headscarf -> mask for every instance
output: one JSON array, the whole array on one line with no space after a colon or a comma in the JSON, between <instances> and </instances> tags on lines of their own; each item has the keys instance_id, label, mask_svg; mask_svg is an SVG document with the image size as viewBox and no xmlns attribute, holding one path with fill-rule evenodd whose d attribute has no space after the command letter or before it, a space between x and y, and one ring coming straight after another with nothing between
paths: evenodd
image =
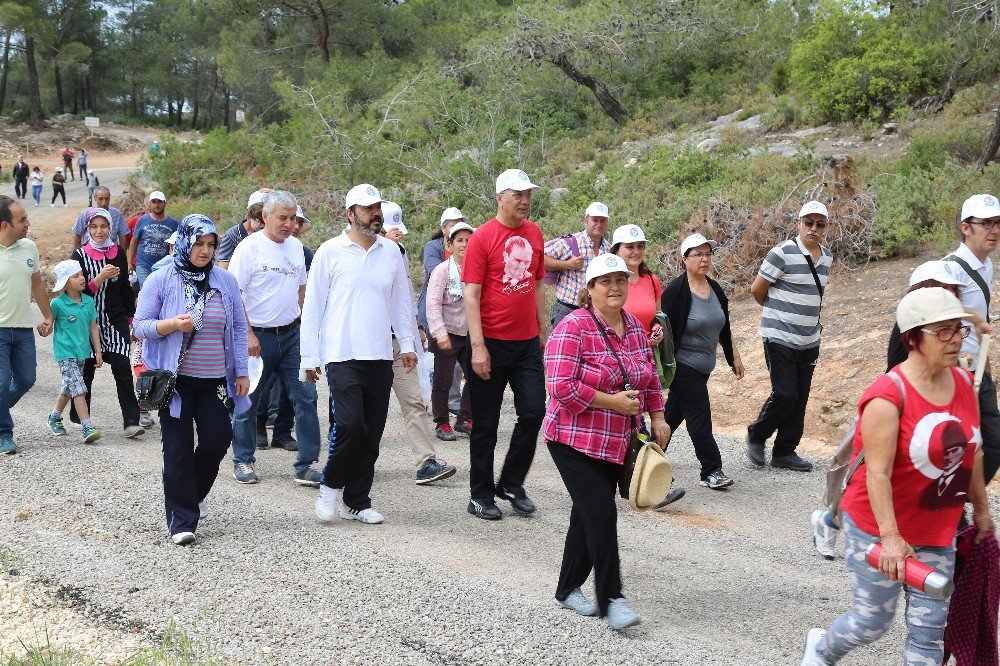
<instances>
[{"instance_id":1,"label":"headscarf","mask_svg":"<svg viewBox=\"0 0 1000 666\"><path fill-rule=\"evenodd\" d=\"M112 217L109 211L103 208L97 207L92 207L84 211L85 222L87 226L95 217L102 217L109 223L109 233L106 239L98 244L91 235L89 239L90 248L106 254L110 248L114 247L116 243L110 232L110 226L112 222Z\"/></svg>"},{"instance_id":2,"label":"headscarf","mask_svg":"<svg viewBox=\"0 0 1000 666\"><path fill-rule=\"evenodd\" d=\"M173 252L174 266L183 281L186 311L192 318L196 330L200 330L205 305L211 294L208 284L208 277L214 265L214 257L204 267L196 267L190 261L191 248L203 235L214 234L218 240L218 235L215 225L207 216L200 214L192 214L184 217L180 222L177 229L177 237Z\"/></svg>"}]
</instances>

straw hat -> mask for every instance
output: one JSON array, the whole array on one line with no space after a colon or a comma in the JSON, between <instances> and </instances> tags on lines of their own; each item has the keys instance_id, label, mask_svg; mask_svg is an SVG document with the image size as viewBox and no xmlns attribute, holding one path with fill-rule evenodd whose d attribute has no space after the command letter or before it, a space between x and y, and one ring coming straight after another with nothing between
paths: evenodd
<instances>
[{"instance_id":1,"label":"straw hat","mask_svg":"<svg viewBox=\"0 0 1000 666\"><path fill-rule=\"evenodd\" d=\"M629 502L633 508L639 511L645 511L662 502L669 492L672 481L672 466L657 443L648 440L638 452L629 490Z\"/></svg>"}]
</instances>

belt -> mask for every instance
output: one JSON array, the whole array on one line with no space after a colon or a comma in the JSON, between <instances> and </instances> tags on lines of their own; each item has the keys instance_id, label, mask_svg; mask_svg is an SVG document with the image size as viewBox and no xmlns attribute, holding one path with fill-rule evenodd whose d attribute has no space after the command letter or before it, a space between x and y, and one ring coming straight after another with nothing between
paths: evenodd
<instances>
[{"instance_id":1,"label":"belt","mask_svg":"<svg viewBox=\"0 0 1000 666\"><path fill-rule=\"evenodd\" d=\"M562 305L572 310L574 310L580 307L579 305L575 304L570 304L563 301L557 299L557 303Z\"/></svg>"},{"instance_id":2,"label":"belt","mask_svg":"<svg viewBox=\"0 0 1000 666\"><path fill-rule=\"evenodd\" d=\"M262 333L281 334L298 328L300 324L300 318L296 318L294 321L286 325L274 327L266 327L250 326L255 333Z\"/></svg>"}]
</instances>

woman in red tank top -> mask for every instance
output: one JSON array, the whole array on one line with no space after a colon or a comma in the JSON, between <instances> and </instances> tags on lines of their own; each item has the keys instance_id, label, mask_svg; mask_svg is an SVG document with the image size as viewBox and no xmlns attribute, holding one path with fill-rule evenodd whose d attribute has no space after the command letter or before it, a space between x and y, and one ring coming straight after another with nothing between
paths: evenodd
<instances>
[{"instance_id":1,"label":"woman in red tank top","mask_svg":"<svg viewBox=\"0 0 1000 666\"><path fill-rule=\"evenodd\" d=\"M977 397L969 373L956 367L962 341L971 331L962 321L965 313L958 299L946 289L933 286L908 293L898 305L896 317L909 357L892 371L901 378L905 397L890 376L882 376L867 389L858 404L859 427L854 442L854 458L864 449L864 460L851 480L840 503L845 534L845 557L851 576L854 606L826 631L818 628L809 631L802 665L834 664L855 647L879 639L891 625L901 589L907 594L907 635L903 663L943 663L943 635L950 600L940 600L903 584L906 557L914 557L950 576L954 570L955 535L966 501L973 503L973 521L979 531L977 543L994 532L985 489ZM867 564L865 550L881 538L882 548L877 571Z\"/></svg>"}]
</instances>

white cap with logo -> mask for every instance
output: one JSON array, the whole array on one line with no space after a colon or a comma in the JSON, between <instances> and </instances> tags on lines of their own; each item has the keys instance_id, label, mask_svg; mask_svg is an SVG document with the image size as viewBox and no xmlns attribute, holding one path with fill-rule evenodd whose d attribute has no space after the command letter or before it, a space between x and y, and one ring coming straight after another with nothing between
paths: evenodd
<instances>
[{"instance_id":1,"label":"white cap with logo","mask_svg":"<svg viewBox=\"0 0 1000 666\"><path fill-rule=\"evenodd\" d=\"M813 200L804 204L800 210L798 217L801 218L811 214L819 214L828 219L829 217L827 207L821 202Z\"/></svg>"},{"instance_id":2,"label":"white cap with logo","mask_svg":"<svg viewBox=\"0 0 1000 666\"><path fill-rule=\"evenodd\" d=\"M297 205L296 212L296 218L302 218L305 224L311 224L309 218L305 215L301 205Z\"/></svg>"},{"instance_id":3,"label":"white cap with logo","mask_svg":"<svg viewBox=\"0 0 1000 666\"><path fill-rule=\"evenodd\" d=\"M168 201L164 193L160 191L153 191L149 196L149 201L157 200L165 202Z\"/></svg>"},{"instance_id":4,"label":"white cap with logo","mask_svg":"<svg viewBox=\"0 0 1000 666\"><path fill-rule=\"evenodd\" d=\"M456 234L461 231L466 230L470 232L474 232L475 228L463 221L464 222L459 222L452 227L450 231L448 236L449 240L453 239Z\"/></svg>"},{"instance_id":5,"label":"white cap with logo","mask_svg":"<svg viewBox=\"0 0 1000 666\"><path fill-rule=\"evenodd\" d=\"M612 245L623 243L646 242L646 238L642 230L639 226L632 224L628 224L619 227L613 232L612 241Z\"/></svg>"},{"instance_id":6,"label":"white cap with logo","mask_svg":"<svg viewBox=\"0 0 1000 666\"><path fill-rule=\"evenodd\" d=\"M588 265L585 275L585 281L589 284L591 280L612 273L622 272L632 276L632 274L623 258L613 254L602 254L592 259Z\"/></svg>"},{"instance_id":7,"label":"white cap with logo","mask_svg":"<svg viewBox=\"0 0 1000 666\"><path fill-rule=\"evenodd\" d=\"M594 217L602 217L606 218L609 217L609 211L607 206L601 202L595 201L588 206L585 212L585 216Z\"/></svg>"},{"instance_id":8,"label":"white cap with logo","mask_svg":"<svg viewBox=\"0 0 1000 666\"><path fill-rule=\"evenodd\" d=\"M370 206L383 200L378 189L369 184L359 184L351 189L347 194L345 198L345 208L349 209L356 205L364 207Z\"/></svg>"},{"instance_id":9,"label":"white cap with logo","mask_svg":"<svg viewBox=\"0 0 1000 666\"><path fill-rule=\"evenodd\" d=\"M266 198L268 193L264 192L258 190L251 194L248 199L247 208L259 203L263 204Z\"/></svg>"},{"instance_id":10,"label":"white cap with logo","mask_svg":"<svg viewBox=\"0 0 1000 666\"><path fill-rule=\"evenodd\" d=\"M539 188L538 186L532 183L529 177L523 170L517 169L508 169L501 173L496 180L496 193L499 194L507 190L522 191Z\"/></svg>"},{"instance_id":11,"label":"white cap with logo","mask_svg":"<svg viewBox=\"0 0 1000 666\"><path fill-rule=\"evenodd\" d=\"M680 251L682 256L686 256L687 252L692 249L705 244L708 244L713 251L720 244L716 241L708 239L700 233L694 233L685 238L681 244Z\"/></svg>"},{"instance_id":12,"label":"white cap with logo","mask_svg":"<svg viewBox=\"0 0 1000 666\"><path fill-rule=\"evenodd\" d=\"M442 214L440 220L440 224L443 228L447 222L455 220L463 220L467 221L468 219L460 209L456 207L448 207Z\"/></svg>"},{"instance_id":13,"label":"white cap with logo","mask_svg":"<svg viewBox=\"0 0 1000 666\"><path fill-rule=\"evenodd\" d=\"M979 194L969 198L963 203L960 220L964 221L972 217L982 219L986 219L1000 216L1000 203L997 198L989 194Z\"/></svg>"},{"instance_id":14,"label":"white cap with logo","mask_svg":"<svg viewBox=\"0 0 1000 666\"><path fill-rule=\"evenodd\" d=\"M896 314L897 323L901 332L905 332L924 325L952 320L962 320L966 315L965 311L957 297L946 289L939 287L931 287L912 291L904 296L897 307Z\"/></svg>"},{"instance_id":15,"label":"white cap with logo","mask_svg":"<svg viewBox=\"0 0 1000 666\"><path fill-rule=\"evenodd\" d=\"M83 270L81 265L78 261L72 260L63 260L56 265L53 270L56 280L53 291L59 291L63 289L68 279Z\"/></svg>"},{"instance_id":16,"label":"white cap with logo","mask_svg":"<svg viewBox=\"0 0 1000 666\"><path fill-rule=\"evenodd\" d=\"M387 230L395 228L400 230L404 235L408 233L402 219L402 209L397 203L390 201L383 201L381 205L383 220L383 228Z\"/></svg>"},{"instance_id":17,"label":"white cap with logo","mask_svg":"<svg viewBox=\"0 0 1000 666\"><path fill-rule=\"evenodd\" d=\"M911 286L928 280L932 280L947 285L962 285L961 281L955 278L951 272L948 262L935 260L926 262L918 266L913 270L909 279L908 285Z\"/></svg>"}]
</instances>

